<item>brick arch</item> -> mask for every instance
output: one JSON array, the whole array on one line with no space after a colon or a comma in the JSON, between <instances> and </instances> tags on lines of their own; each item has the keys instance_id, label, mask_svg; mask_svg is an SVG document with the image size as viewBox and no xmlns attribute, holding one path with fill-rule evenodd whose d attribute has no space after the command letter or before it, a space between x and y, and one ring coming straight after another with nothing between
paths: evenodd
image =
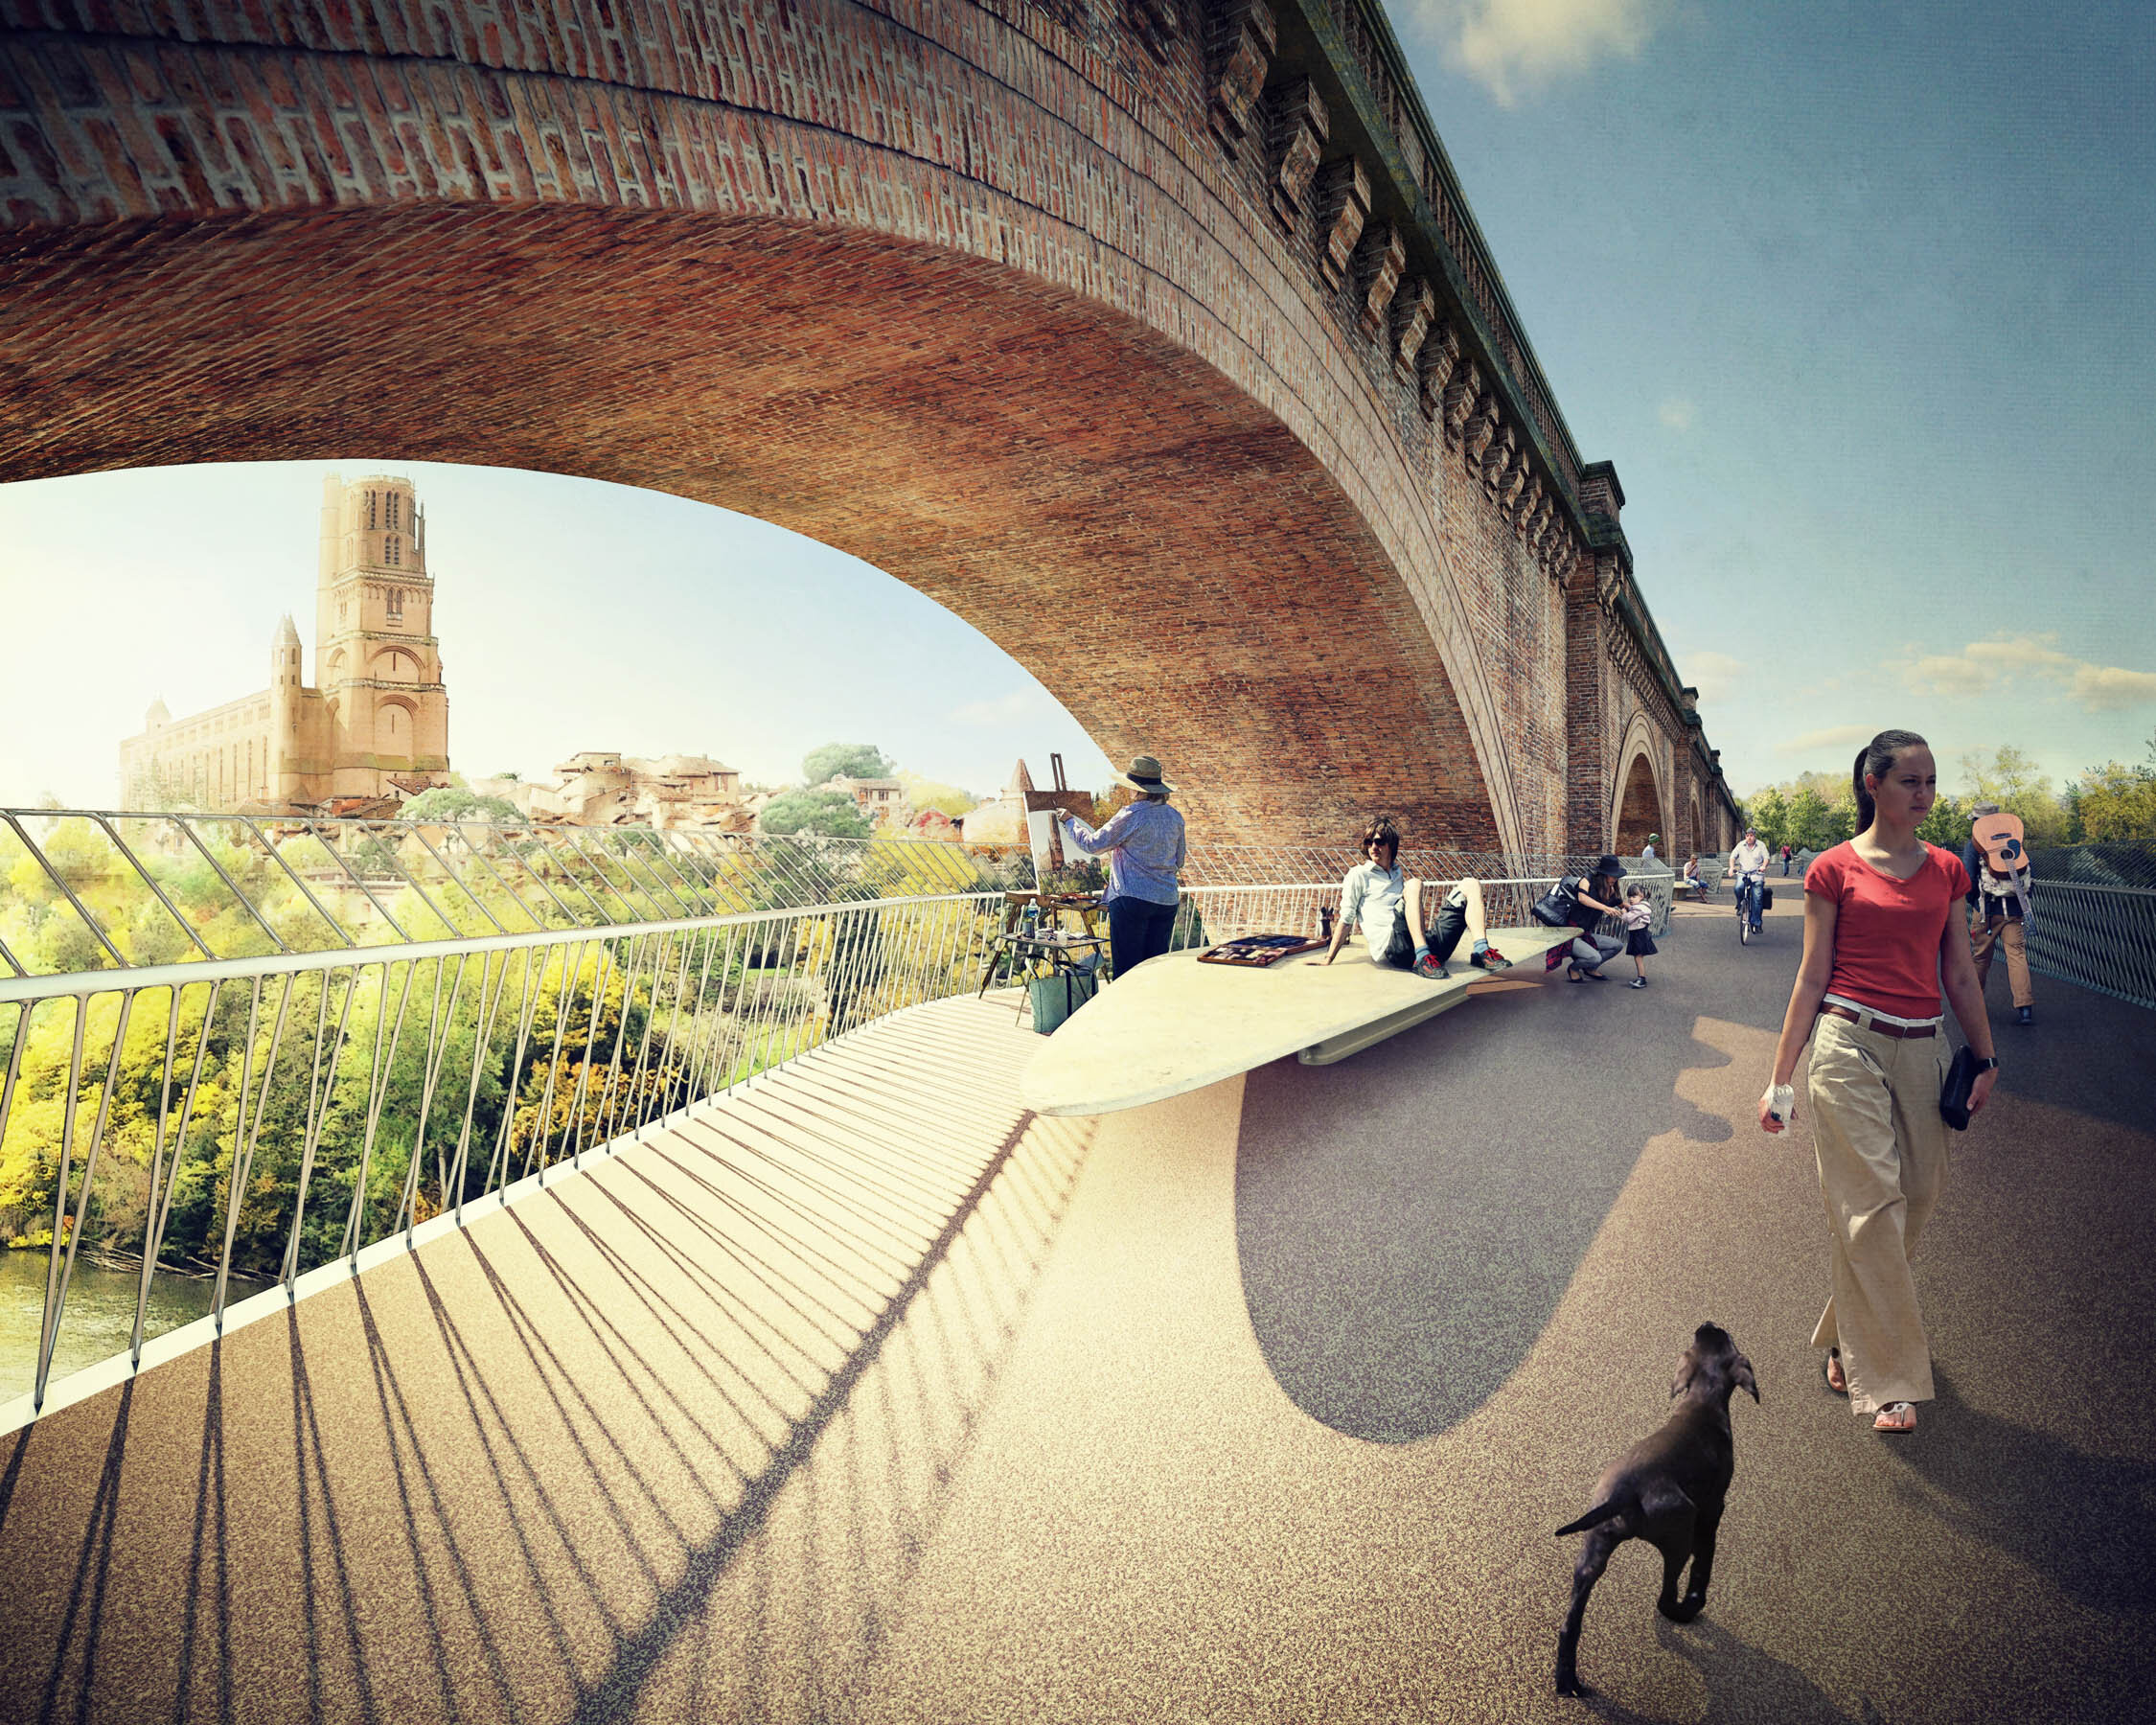
<instances>
[{"instance_id":1,"label":"brick arch","mask_svg":"<svg viewBox=\"0 0 2156 1725\"><path fill-rule=\"evenodd\" d=\"M1502 841L1474 739L1410 591L1363 517L1303 443L1213 369L1123 317L973 259L794 224L549 211L366 210L143 228L129 257L193 288L135 306L109 379L115 392L160 388L152 355L167 356L164 412L93 421L52 472L132 464L333 456L348 444L351 400L396 409L397 457L519 466L659 489L764 518L859 556L937 600L998 643L1062 700L1112 759L1147 751L1172 763L1198 829L1335 840L1374 805L1402 810L1416 829L1469 848ZM446 255L486 254L510 281L555 267L545 292L421 297L401 288ZM312 284L236 329L231 309L266 273ZM211 350L229 356L214 415L182 410L195 364ZM308 363L338 331L334 372ZM693 301L673 291L685 271L700 284ZM604 256L604 271L561 265Z\"/></svg>"},{"instance_id":2,"label":"brick arch","mask_svg":"<svg viewBox=\"0 0 2156 1725\"><path fill-rule=\"evenodd\" d=\"M1673 831L1666 815L1663 772L1654 736L1643 715L1634 716L1617 757L1622 765L1617 778L1610 823L1611 844L1619 855L1638 855L1650 834L1661 833L1667 843Z\"/></svg>"},{"instance_id":3,"label":"brick arch","mask_svg":"<svg viewBox=\"0 0 2156 1725\"><path fill-rule=\"evenodd\" d=\"M0 0L36 63L0 206L0 314L19 335L0 407L0 479L172 461L328 457L348 452L355 401L399 441L383 454L522 466L649 486L759 515L860 555L973 621L1054 690L1112 758L1144 748L1176 761L1200 835L1332 839L1378 803L1456 845L1548 848L1564 827L1565 617L1558 578L1583 543L1576 458L1521 341L1484 289L1471 312L1415 199L1456 195L1382 178L1400 140L1353 137L1357 109L1336 99L1324 172L1284 191L1268 128L1324 104L1281 63L1222 89L1204 23L1098 5L1061 14L962 6L902 19L839 0L683 0L675 8L571 0L509 13L459 0L414 11L386 0L178 15L133 5L76 34L23 0Z\"/></svg>"},{"instance_id":4,"label":"brick arch","mask_svg":"<svg viewBox=\"0 0 2156 1725\"><path fill-rule=\"evenodd\" d=\"M371 750L376 755L399 761L408 761L414 752L418 713L410 702L395 697L378 699L374 706Z\"/></svg>"},{"instance_id":5,"label":"brick arch","mask_svg":"<svg viewBox=\"0 0 2156 1725\"><path fill-rule=\"evenodd\" d=\"M418 681L420 662L412 648L392 646L384 648L373 655L369 664L369 675L378 679L398 681Z\"/></svg>"}]
</instances>

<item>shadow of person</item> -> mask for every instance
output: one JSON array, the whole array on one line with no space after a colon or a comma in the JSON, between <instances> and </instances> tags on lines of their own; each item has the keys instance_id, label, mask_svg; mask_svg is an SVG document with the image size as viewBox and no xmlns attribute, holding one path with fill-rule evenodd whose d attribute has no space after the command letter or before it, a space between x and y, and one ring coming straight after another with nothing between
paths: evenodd
<instances>
[{"instance_id":1,"label":"shadow of person","mask_svg":"<svg viewBox=\"0 0 2156 1725\"><path fill-rule=\"evenodd\" d=\"M2156 1537L2156 1464L2091 1454L2058 1438L1973 1408L1961 1399L1950 1380L1935 1367L1935 1401L1922 1415L1938 1441L1899 1444L1891 1452L1934 1491L1931 1509L1956 1530L2002 1552L2045 1576L2069 1598L2111 1616L2156 1613L2156 1576L2148 1557Z\"/></svg>"}]
</instances>

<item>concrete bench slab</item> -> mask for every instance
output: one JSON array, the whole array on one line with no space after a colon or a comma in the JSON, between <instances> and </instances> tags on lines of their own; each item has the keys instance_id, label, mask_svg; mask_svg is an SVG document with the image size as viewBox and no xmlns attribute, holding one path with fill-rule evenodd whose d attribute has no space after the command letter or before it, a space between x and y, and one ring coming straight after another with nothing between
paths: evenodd
<instances>
[{"instance_id":1,"label":"concrete bench slab","mask_svg":"<svg viewBox=\"0 0 2156 1725\"><path fill-rule=\"evenodd\" d=\"M1134 1108L1204 1087L1290 1054L1312 1066L1337 1062L1458 1004L1486 974L1469 965L1465 942L1449 962L1450 978L1436 981L1372 962L1360 938L1354 938L1330 967L1317 952L1261 969L1200 963L1195 951L1154 958L1115 982L1055 1031L1026 1070L1021 1087L1026 1106L1044 1116L1094 1116ZM1516 964L1511 976L1539 977L1541 955L1571 933L1537 927L1492 929L1491 941Z\"/></svg>"}]
</instances>

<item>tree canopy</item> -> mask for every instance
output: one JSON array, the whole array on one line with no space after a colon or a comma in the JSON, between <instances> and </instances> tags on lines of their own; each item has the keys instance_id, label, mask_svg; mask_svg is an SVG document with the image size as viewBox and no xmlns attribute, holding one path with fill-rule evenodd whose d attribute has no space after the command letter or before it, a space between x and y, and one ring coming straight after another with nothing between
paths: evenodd
<instances>
[{"instance_id":1,"label":"tree canopy","mask_svg":"<svg viewBox=\"0 0 2156 1725\"><path fill-rule=\"evenodd\" d=\"M879 778L891 776L895 767L875 745L830 743L814 749L803 759L804 785L812 789L838 776L854 778Z\"/></svg>"},{"instance_id":2,"label":"tree canopy","mask_svg":"<svg viewBox=\"0 0 2156 1725\"><path fill-rule=\"evenodd\" d=\"M807 834L822 837L863 839L870 837L874 824L844 793L812 788L787 792L767 804L759 818L763 832L789 837Z\"/></svg>"},{"instance_id":3,"label":"tree canopy","mask_svg":"<svg viewBox=\"0 0 2156 1725\"><path fill-rule=\"evenodd\" d=\"M438 787L406 801L398 812L401 819L442 821L473 820L515 826L524 825L524 817L513 803L502 797L482 795L461 787Z\"/></svg>"},{"instance_id":4,"label":"tree canopy","mask_svg":"<svg viewBox=\"0 0 2156 1725\"><path fill-rule=\"evenodd\" d=\"M2093 840L2156 842L2156 735L2150 736L2146 760L2137 767L2114 761L2089 769L2059 791L2019 746L2006 745L1988 755L1969 750L1960 758L1961 787L1957 793L1941 790L1918 835L1931 843L1957 848L1968 839L1971 808L1986 800L2020 817L2030 847L2049 847ZM1849 782L1827 774L1807 772L1782 784L1767 786L1746 801L1747 817L1770 848L1785 843L1816 851L1854 836L1855 802Z\"/></svg>"}]
</instances>

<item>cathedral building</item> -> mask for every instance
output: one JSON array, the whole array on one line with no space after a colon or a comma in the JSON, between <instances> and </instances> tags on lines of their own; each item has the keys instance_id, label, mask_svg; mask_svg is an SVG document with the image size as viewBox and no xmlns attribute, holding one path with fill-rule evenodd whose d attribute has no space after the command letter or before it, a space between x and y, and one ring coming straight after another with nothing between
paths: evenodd
<instances>
[{"instance_id":1,"label":"cathedral building","mask_svg":"<svg viewBox=\"0 0 2156 1725\"><path fill-rule=\"evenodd\" d=\"M427 569L424 518L409 479L373 476L348 485L333 475L325 480L321 519L314 653L318 687L304 685L301 638L289 614L283 618L272 640L269 688L175 721L160 700L148 710L145 731L120 745L121 807L188 806L206 811L313 809L346 798L380 798L412 794L447 781L447 702L432 616L433 583Z\"/></svg>"}]
</instances>

